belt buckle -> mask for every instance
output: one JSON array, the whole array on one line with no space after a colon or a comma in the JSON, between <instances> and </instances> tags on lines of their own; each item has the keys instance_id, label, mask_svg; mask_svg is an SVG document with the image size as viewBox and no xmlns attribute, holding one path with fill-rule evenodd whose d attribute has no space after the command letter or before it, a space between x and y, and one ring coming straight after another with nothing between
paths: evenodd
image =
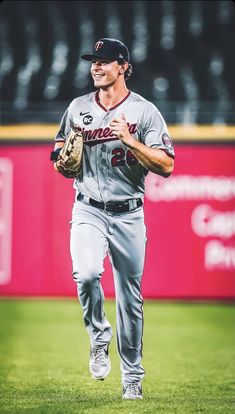
<instances>
[{"instance_id":1,"label":"belt buckle","mask_svg":"<svg viewBox=\"0 0 235 414\"><path fill-rule=\"evenodd\" d=\"M104 211L107 212L112 211L110 212L115 211L115 203L109 202L105 203L104 204ZM110 209L108 208L111 207Z\"/></svg>"},{"instance_id":2,"label":"belt buckle","mask_svg":"<svg viewBox=\"0 0 235 414\"><path fill-rule=\"evenodd\" d=\"M109 212L115 212L115 203L109 202L104 204L106 205L105 206L104 211Z\"/></svg>"},{"instance_id":3,"label":"belt buckle","mask_svg":"<svg viewBox=\"0 0 235 414\"><path fill-rule=\"evenodd\" d=\"M125 202L116 202L118 203L113 202L107 203L106 207L106 211L116 212L116 213L120 212L129 211L129 202L127 201ZM110 205L110 209L107 209L107 207L109 207ZM128 207L126 210L125 207Z\"/></svg>"}]
</instances>

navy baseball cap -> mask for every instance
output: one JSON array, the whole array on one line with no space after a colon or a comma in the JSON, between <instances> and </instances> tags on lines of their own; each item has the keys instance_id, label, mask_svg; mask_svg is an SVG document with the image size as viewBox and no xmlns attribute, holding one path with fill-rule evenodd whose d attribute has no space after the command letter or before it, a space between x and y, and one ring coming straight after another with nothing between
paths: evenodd
<instances>
[{"instance_id":1,"label":"navy baseball cap","mask_svg":"<svg viewBox=\"0 0 235 414\"><path fill-rule=\"evenodd\" d=\"M117 60L118 61L125 61L130 62L130 56L129 51L126 45L120 41L116 39L108 38L103 38L96 42L92 51L93 52L87 53L82 55L81 58L88 61L91 61L97 58L98 59L107 59L113 61Z\"/></svg>"}]
</instances>

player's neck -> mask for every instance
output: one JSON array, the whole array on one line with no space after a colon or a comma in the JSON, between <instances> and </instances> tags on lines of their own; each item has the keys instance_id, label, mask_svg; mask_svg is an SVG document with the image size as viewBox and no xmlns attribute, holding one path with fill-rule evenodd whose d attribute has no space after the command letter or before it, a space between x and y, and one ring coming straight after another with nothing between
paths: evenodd
<instances>
[{"instance_id":1,"label":"player's neck","mask_svg":"<svg viewBox=\"0 0 235 414\"><path fill-rule=\"evenodd\" d=\"M118 88L113 85L106 89L100 89L99 92L99 100L102 106L106 108L107 110L115 106L120 102L125 99L129 91L127 88L125 83L124 83L121 88L120 85Z\"/></svg>"}]
</instances>

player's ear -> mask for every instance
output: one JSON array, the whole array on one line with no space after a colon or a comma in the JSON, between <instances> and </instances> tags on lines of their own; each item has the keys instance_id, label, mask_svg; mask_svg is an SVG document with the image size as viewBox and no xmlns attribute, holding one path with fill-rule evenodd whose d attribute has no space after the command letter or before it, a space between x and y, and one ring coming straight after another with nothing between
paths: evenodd
<instances>
[{"instance_id":1,"label":"player's ear","mask_svg":"<svg viewBox=\"0 0 235 414\"><path fill-rule=\"evenodd\" d=\"M127 62L125 62L121 64L119 72L121 74L125 73L126 69L127 71L128 66L129 66Z\"/></svg>"},{"instance_id":2,"label":"player's ear","mask_svg":"<svg viewBox=\"0 0 235 414\"><path fill-rule=\"evenodd\" d=\"M119 74L123 74L124 73L124 69L122 64L119 70Z\"/></svg>"}]
</instances>

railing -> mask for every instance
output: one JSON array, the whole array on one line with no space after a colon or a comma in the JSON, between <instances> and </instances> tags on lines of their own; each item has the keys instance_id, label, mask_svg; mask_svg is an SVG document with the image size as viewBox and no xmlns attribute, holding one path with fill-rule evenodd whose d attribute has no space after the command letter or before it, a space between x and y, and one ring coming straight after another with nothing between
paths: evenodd
<instances>
[{"instance_id":1,"label":"railing","mask_svg":"<svg viewBox=\"0 0 235 414\"><path fill-rule=\"evenodd\" d=\"M222 101L212 102L201 102L197 101L183 102L153 101L161 113L168 124L215 124L235 125L235 102ZM66 101L60 101L48 102L44 101L42 102L32 103L28 104L27 108L23 110L16 109L12 103L3 103L0 112L0 125L10 124L31 123L40 123L44 124L59 123L62 115L70 102Z\"/></svg>"}]
</instances>

